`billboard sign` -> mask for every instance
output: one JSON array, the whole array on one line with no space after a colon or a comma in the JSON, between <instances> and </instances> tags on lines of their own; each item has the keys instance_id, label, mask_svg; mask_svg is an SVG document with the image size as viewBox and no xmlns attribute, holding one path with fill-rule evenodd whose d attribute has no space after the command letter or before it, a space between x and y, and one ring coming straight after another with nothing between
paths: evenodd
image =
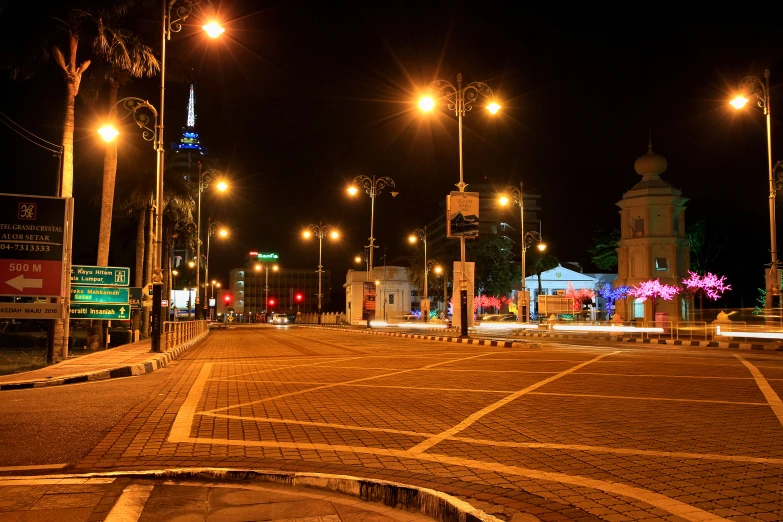
<instances>
[{"instance_id":1,"label":"billboard sign","mask_svg":"<svg viewBox=\"0 0 783 522\"><path fill-rule=\"evenodd\" d=\"M464 192L452 191L447 198L447 237L452 238L464 237L469 238L476 238L479 234L479 193L475 192Z\"/></svg>"},{"instance_id":2,"label":"billboard sign","mask_svg":"<svg viewBox=\"0 0 783 522\"><path fill-rule=\"evenodd\" d=\"M68 199L64 198L33 196L10 194L0 194L0 295L11 296L31 296L62 297L63 284L63 260Z\"/></svg>"}]
</instances>

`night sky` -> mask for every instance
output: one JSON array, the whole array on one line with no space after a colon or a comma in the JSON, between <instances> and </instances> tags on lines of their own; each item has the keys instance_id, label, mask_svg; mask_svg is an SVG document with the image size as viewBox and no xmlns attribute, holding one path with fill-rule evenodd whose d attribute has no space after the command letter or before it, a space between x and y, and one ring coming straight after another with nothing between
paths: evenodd
<instances>
[{"instance_id":1,"label":"night sky","mask_svg":"<svg viewBox=\"0 0 783 522\"><path fill-rule=\"evenodd\" d=\"M223 0L216 9L227 33L214 42L201 35L202 13L197 12L168 45L165 142L176 141L184 125L187 96L186 70L195 69L197 125L203 143L234 182L231 195L207 197L202 211L232 227L231 241L212 245L209 274L226 280L229 268L241 266L248 250L280 252L282 265L301 269L317 265L317 245L300 240L302 226L322 220L340 227L344 237L338 244L324 244L324 264L337 291L369 233L369 198L350 199L344 187L358 174L393 177L400 195L392 199L386 191L376 202L376 242L393 256L410 254L407 233L437 218L442 200L459 179L456 119L444 111L423 116L415 104L432 79L483 81L491 86L504 109L493 118L478 106L465 120L465 175L467 183L524 184L527 191L540 194L542 227L551 252L561 260L588 263L593 230L619 228L618 199L641 178L632 170L635 159L646 152L649 128L655 151L667 157L670 168L661 176L690 198L685 223L702 219L728 243L715 263L735 287L728 304L750 306L763 282L762 264L769 262L769 239L765 128L761 110L734 111L726 103L742 76L771 71L774 161L783 159L781 119L783 100L783 32L750 12L721 19L683 16L646 7L632 17L616 10L552 11L518 9L482 3L356 3L262 2ZM106 111L105 103L77 102L75 165L76 228L75 263L95 264L103 147L94 132ZM60 70L49 61L28 81L0 80L0 111L53 143L60 140L64 93ZM56 161L0 125L2 151L0 191L50 195L54 189ZM121 141L118 186L155 173L153 148L130 128ZM129 22L155 49L159 49L160 9L154 5L132 10ZM113 230L111 265L128 266L132 261L134 226L120 223ZM4 50L26 39L15 9L0 15ZM119 95L145 97L158 106L157 78L133 81ZM62 16L63 8L39 8L30 17Z\"/></svg>"}]
</instances>

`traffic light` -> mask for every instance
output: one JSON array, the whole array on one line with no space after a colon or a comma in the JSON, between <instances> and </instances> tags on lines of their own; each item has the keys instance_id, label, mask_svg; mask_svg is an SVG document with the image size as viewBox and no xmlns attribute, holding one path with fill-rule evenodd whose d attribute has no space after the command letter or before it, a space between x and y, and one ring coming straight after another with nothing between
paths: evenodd
<instances>
[{"instance_id":1,"label":"traffic light","mask_svg":"<svg viewBox=\"0 0 783 522\"><path fill-rule=\"evenodd\" d=\"M275 299L273 298L269 298L268 304L270 305L268 306L274 306L275 304Z\"/></svg>"},{"instance_id":2,"label":"traffic light","mask_svg":"<svg viewBox=\"0 0 783 522\"><path fill-rule=\"evenodd\" d=\"M231 300L231 296L227 294L224 296L224 300L226 304L226 305L230 304Z\"/></svg>"},{"instance_id":3,"label":"traffic light","mask_svg":"<svg viewBox=\"0 0 783 522\"><path fill-rule=\"evenodd\" d=\"M298 292L295 296L295 301L296 299L297 303L301 303L303 299L303 294L299 293Z\"/></svg>"}]
</instances>

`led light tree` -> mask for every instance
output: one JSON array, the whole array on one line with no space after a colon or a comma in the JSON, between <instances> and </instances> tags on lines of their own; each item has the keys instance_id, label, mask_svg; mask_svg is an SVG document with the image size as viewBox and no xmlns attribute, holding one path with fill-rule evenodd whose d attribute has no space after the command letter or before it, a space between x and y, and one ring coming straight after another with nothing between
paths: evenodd
<instances>
[{"instance_id":1,"label":"led light tree","mask_svg":"<svg viewBox=\"0 0 783 522\"><path fill-rule=\"evenodd\" d=\"M582 288L574 289L573 285L568 281L568 288L565 293L565 297L573 299L573 309L577 311L582 309L582 304L586 301L595 299L596 294L594 290Z\"/></svg>"},{"instance_id":2,"label":"led light tree","mask_svg":"<svg viewBox=\"0 0 783 522\"><path fill-rule=\"evenodd\" d=\"M659 297L665 300L672 300L680 291L681 287L665 284L661 284L659 279L642 281L639 286L632 286L628 293L640 301L644 301L650 298L652 305L652 316L654 321L655 315L656 302Z\"/></svg>"},{"instance_id":3,"label":"led light tree","mask_svg":"<svg viewBox=\"0 0 783 522\"><path fill-rule=\"evenodd\" d=\"M624 299L629 293L631 287L624 285L615 288L612 283L606 283L598 290L598 294L606 301L606 309L609 316L614 315L615 309L615 302L620 299Z\"/></svg>"},{"instance_id":4,"label":"led light tree","mask_svg":"<svg viewBox=\"0 0 783 522\"><path fill-rule=\"evenodd\" d=\"M717 301L727 290L731 290L731 285L725 284L726 276L718 276L709 272L703 276L689 270L689 279L683 279L682 283L688 293L699 296L699 307L700 313L703 309L703 299L705 295L710 299Z\"/></svg>"}]
</instances>

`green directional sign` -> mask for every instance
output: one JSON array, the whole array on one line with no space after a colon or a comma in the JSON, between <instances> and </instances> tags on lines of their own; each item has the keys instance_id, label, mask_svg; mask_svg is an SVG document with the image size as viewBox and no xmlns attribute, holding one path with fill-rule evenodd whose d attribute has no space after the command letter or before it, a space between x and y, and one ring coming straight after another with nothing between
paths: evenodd
<instances>
[{"instance_id":1,"label":"green directional sign","mask_svg":"<svg viewBox=\"0 0 783 522\"><path fill-rule=\"evenodd\" d=\"M131 308L129 304L89 304L71 303L70 310L70 319L115 320L129 320L130 316Z\"/></svg>"},{"instance_id":2,"label":"green directional sign","mask_svg":"<svg viewBox=\"0 0 783 522\"><path fill-rule=\"evenodd\" d=\"M125 304L129 303L129 288L111 287L79 286L73 286L71 289L71 302L78 302L101 303L112 303Z\"/></svg>"},{"instance_id":3,"label":"green directional sign","mask_svg":"<svg viewBox=\"0 0 783 522\"><path fill-rule=\"evenodd\" d=\"M130 269L119 267L104 267L73 265L71 272L71 285L113 286L128 287L129 281Z\"/></svg>"}]
</instances>

